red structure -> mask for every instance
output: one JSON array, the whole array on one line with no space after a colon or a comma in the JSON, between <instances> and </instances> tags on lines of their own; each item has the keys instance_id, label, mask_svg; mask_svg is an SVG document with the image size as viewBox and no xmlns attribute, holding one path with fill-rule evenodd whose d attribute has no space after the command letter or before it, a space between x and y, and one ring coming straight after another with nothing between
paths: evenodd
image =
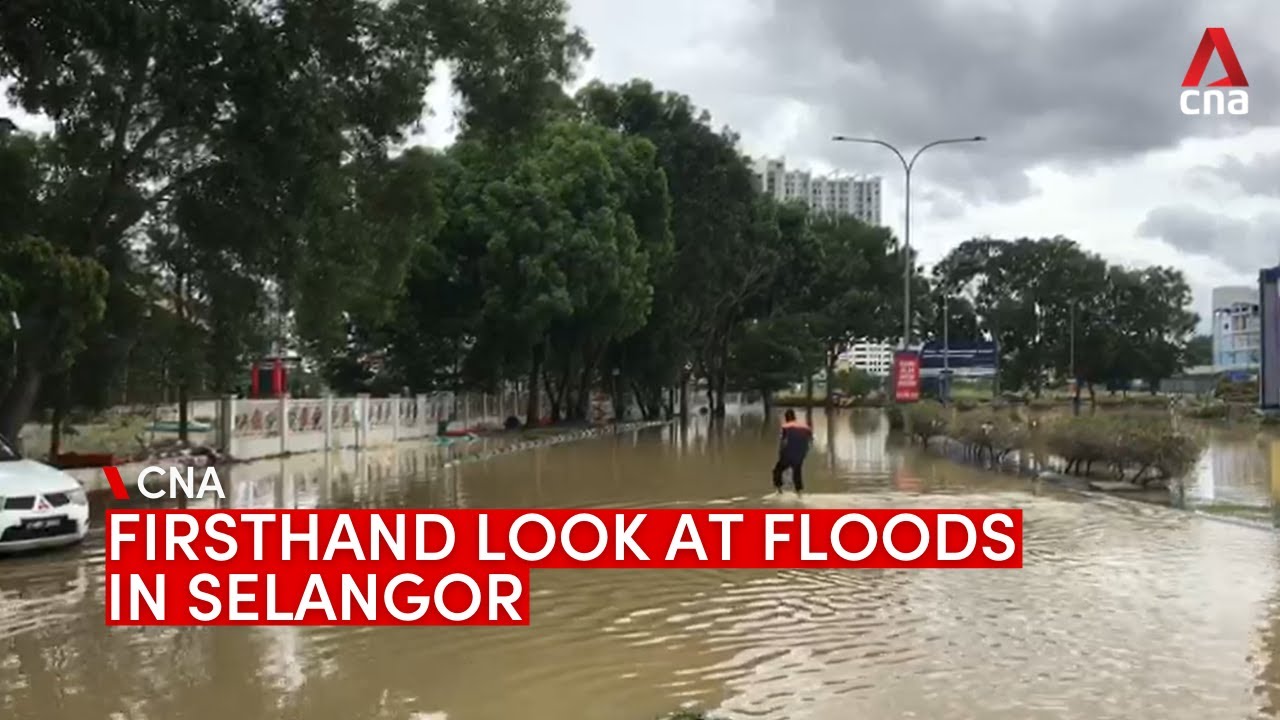
<instances>
[{"instance_id":1,"label":"red structure","mask_svg":"<svg viewBox=\"0 0 1280 720\"><path fill-rule=\"evenodd\" d=\"M908 351L895 352L893 374L896 401L900 403L910 403L919 401L920 389L920 368L919 357L917 353Z\"/></svg>"},{"instance_id":2,"label":"red structure","mask_svg":"<svg viewBox=\"0 0 1280 720\"><path fill-rule=\"evenodd\" d=\"M253 363L251 370L251 381L250 398L279 398L287 392L288 384L288 369L285 358L279 357L270 357Z\"/></svg>"}]
</instances>

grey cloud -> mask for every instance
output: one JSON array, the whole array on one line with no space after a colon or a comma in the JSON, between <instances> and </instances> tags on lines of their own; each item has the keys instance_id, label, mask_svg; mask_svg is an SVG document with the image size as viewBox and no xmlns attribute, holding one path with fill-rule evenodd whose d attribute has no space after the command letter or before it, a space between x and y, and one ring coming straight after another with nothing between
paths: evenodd
<instances>
[{"instance_id":1,"label":"grey cloud","mask_svg":"<svg viewBox=\"0 0 1280 720\"><path fill-rule=\"evenodd\" d=\"M1280 153L1263 153L1255 156L1246 162L1234 157L1226 157L1219 164L1201 169L1202 172L1222 182L1228 183L1249 194L1261 196L1280 197Z\"/></svg>"},{"instance_id":2,"label":"grey cloud","mask_svg":"<svg viewBox=\"0 0 1280 720\"><path fill-rule=\"evenodd\" d=\"M935 188L927 188L920 193L922 202L928 215L934 220L944 221L959 218L965 213L965 206L955 195ZM915 203L914 192L913 194L913 206Z\"/></svg>"},{"instance_id":3,"label":"grey cloud","mask_svg":"<svg viewBox=\"0 0 1280 720\"><path fill-rule=\"evenodd\" d=\"M1280 7L1262 0L1234 4L1156 0L1081 0L1048 4L959 2L851 2L847 0L775 0L769 13L743 38L761 54L744 83L757 87L757 96L798 97L813 107L816 130L802 141L842 166L860 162L887 173L896 162L885 150L832 148L828 139L834 133L875 136L911 149L934 138L984 134L992 139L983 146L955 146L930 152L924 173L974 199L1009 201L1030 193L1026 169L1049 162L1073 172L1171 146L1186 138L1230 135L1275 122L1280 115L1280 65L1269 32L1280 19ZM1182 116L1178 106L1180 83L1207 25L1226 27L1250 84L1250 113L1246 116ZM1203 79L1206 83L1224 75L1216 55Z\"/></svg>"},{"instance_id":4,"label":"grey cloud","mask_svg":"<svg viewBox=\"0 0 1280 720\"><path fill-rule=\"evenodd\" d=\"M1150 211L1137 230L1139 236L1162 240L1174 248L1190 254L1214 259L1247 276L1254 274L1262 267L1273 266L1280 262L1280 213L1270 212L1247 219L1227 216L1189 207L1163 206Z\"/></svg>"}]
</instances>

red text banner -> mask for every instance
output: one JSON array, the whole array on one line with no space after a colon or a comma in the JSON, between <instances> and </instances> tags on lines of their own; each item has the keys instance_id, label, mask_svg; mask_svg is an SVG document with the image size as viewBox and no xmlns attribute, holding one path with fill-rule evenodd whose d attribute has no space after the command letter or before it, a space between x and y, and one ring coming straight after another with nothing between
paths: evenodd
<instances>
[{"instance_id":1,"label":"red text banner","mask_svg":"<svg viewBox=\"0 0 1280 720\"><path fill-rule=\"evenodd\" d=\"M539 568L819 569L900 568L1020 568L1022 564L1022 515L1020 509L818 510L747 509L685 510L112 510L107 516L107 623L132 625L397 624L521 625L529 623L529 572Z\"/></svg>"}]
</instances>

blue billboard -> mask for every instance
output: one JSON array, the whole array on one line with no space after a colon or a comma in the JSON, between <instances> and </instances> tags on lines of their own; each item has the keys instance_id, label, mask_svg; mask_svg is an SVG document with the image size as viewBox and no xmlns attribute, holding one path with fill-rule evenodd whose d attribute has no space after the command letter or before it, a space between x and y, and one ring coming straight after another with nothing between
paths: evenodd
<instances>
[{"instance_id":1,"label":"blue billboard","mask_svg":"<svg viewBox=\"0 0 1280 720\"><path fill-rule=\"evenodd\" d=\"M930 342L923 345L920 355L921 367L921 375L925 377L938 376L944 369L949 369L954 376L963 377L991 377L995 375L998 363L997 344L992 341L950 341L945 348L942 342Z\"/></svg>"}]
</instances>

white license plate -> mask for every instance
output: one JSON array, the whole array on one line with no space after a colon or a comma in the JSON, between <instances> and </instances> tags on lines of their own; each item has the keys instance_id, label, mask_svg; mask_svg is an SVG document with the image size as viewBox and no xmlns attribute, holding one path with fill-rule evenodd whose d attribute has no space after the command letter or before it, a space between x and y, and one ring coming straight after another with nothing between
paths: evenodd
<instances>
[{"instance_id":1,"label":"white license plate","mask_svg":"<svg viewBox=\"0 0 1280 720\"><path fill-rule=\"evenodd\" d=\"M25 522L26 527L33 530L38 530L56 527L62 524L64 518L60 517L30 520Z\"/></svg>"}]
</instances>

